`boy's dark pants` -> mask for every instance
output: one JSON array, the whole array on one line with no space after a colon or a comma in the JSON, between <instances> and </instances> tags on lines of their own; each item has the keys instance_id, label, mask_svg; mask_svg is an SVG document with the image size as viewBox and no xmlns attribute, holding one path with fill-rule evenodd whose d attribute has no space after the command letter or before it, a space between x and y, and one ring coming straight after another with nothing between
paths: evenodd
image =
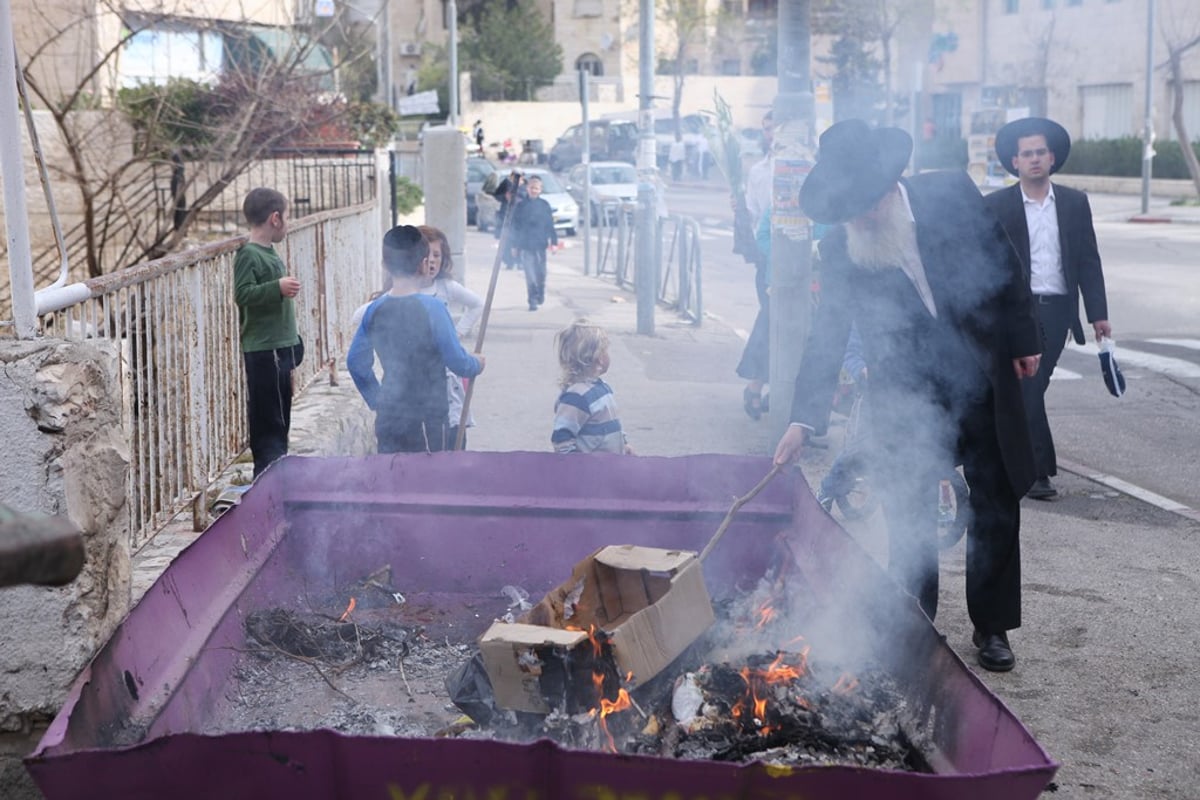
<instances>
[{"instance_id":1,"label":"boy's dark pants","mask_svg":"<svg viewBox=\"0 0 1200 800\"><path fill-rule=\"evenodd\" d=\"M541 305L544 301L544 294L547 271L546 256L546 250L522 250L518 252L525 272L527 291L527 299L530 306Z\"/></svg>"},{"instance_id":2,"label":"boy's dark pants","mask_svg":"<svg viewBox=\"0 0 1200 800\"><path fill-rule=\"evenodd\" d=\"M254 464L253 476L257 477L273 461L287 454L292 402L292 372L295 365L292 347L243 353L247 382L247 417L250 443Z\"/></svg>"}]
</instances>

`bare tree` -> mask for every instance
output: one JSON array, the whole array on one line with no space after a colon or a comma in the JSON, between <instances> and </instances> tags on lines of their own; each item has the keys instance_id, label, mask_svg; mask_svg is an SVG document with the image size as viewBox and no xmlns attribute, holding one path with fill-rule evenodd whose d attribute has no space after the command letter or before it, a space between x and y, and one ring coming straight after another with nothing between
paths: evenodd
<instances>
[{"instance_id":1,"label":"bare tree","mask_svg":"<svg viewBox=\"0 0 1200 800\"><path fill-rule=\"evenodd\" d=\"M1166 64L1171 89L1172 103L1172 124L1185 164L1199 195L1200 193L1200 166L1187 127L1184 113L1187 72L1185 63L1190 55L1200 44L1200 15L1191 2L1168 4L1162 17L1160 28L1167 50Z\"/></svg>"},{"instance_id":2,"label":"bare tree","mask_svg":"<svg viewBox=\"0 0 1200 800\"><path fill-rule=\"evenodd\" d=\"M156 86L137 95L140 104L133 115L121 92L122 62L138 34L188 16L163 13L132 15L102 0L88 14L66 17L32 5L27 29L38 29L37 45L21 60L31 105L48 111L65 157L51 162L52 180L72 186L80 222L74 234L88 277L170 252L181 244L199 214L212 204L232 182L272 147L310 138L352 112L354 106L334 91L337 68L370 57L371 42L359 41L340 48L341 63L325 62L317 38L343 22L339 16L303 36L279 28L270 44L254 38L244 24L189 21L197 33L223 37L222 52L242 54L240 58L227 58L214 83L188 82ZM170 201L175 214L170 224L155 224L156 204L160 199L152 176L156 172L171 172ZM216 165L214 173L199 184L199 173L182 173L177 166L182 159ZM64 69L63 52L75 52L74 69ZM186 207L177 201L192 195Z\"/></svg>"}]
</instances>

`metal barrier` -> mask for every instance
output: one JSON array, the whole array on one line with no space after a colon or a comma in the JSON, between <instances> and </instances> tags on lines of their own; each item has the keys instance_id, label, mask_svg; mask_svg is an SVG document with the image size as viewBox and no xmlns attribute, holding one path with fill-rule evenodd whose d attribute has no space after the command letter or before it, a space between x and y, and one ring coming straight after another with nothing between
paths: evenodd
<instances>
[{"instance_id":1,"label":"metal barrier","mask_svg":"<svg viewBox=\"0 0 1200 800\"><path fill-rule=\"evenodd\" d=\"M693 218L673 214L660 224L659 244L670 241L664 262L660 251L658 259L660 279L658 283L658 302L674 309L698 326L703 319L702 294L702 264L699 223Z\"/></svg>"},{"instance_id":2,"label":"metal barrier","mask_svg":"<svg viewBox=\"0 0 1200 800\"><path fill-rule=\"evenodd\" d=\"M656 298L659 303L675 310L698 326L703 320L702 293L702 263L699 225L695 218L673 215L657 221L655 251ZM618 286L632 289L634 284L636 243L635 203L619 201L606 201L601 204L596 227L597 275L612 275Z\"/></svg>"},{"instance_id":3,"label":"metal barrier","mask_svg":"<svg viewBox=\"0 0 1200 800\"><path fill-rule=\"evenodd\" d=\"M205 488L245 449L247 441L244 368L240 350L238 313L233 294L233 261L244 235L180 253L83 282L90 297L41 317L45 336L111 343L119 360L125 425L129 448L129 532L131 547L139 548L173 517L191 505L196 524L201 524ZM296 299L298 328L308 352L294 377L299 388L325 372L334 380L336 359L345 355L353 334L348 325L353 312L380 286L380 215L376 202L315 214L297 220L278 250L303 287Z\"/></svg>"}]
</instances>

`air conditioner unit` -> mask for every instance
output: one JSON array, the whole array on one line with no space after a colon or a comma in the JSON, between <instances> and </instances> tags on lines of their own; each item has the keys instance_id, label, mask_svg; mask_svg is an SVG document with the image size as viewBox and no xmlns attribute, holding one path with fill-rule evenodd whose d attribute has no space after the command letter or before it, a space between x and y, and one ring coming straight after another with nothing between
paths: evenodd
<instances>
[{"instance_id":1,"label":"air conditioner unit","mask_svg":"<svg viewBox=\"0 0 1200 800\"><path fill-rule=\"evenodd\" d=\"M421 44L418 42L402 42L399 46L399 51L401 55L408 56L419 56L421 53Z\"/></svg>"}]
</instances>

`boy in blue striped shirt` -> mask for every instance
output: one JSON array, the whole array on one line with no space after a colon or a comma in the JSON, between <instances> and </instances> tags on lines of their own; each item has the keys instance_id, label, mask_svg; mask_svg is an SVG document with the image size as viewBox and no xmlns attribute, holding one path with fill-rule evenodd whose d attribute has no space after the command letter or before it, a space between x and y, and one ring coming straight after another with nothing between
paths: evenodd
<instances>
[{"instance_id":1,"label":"boy in blue striped shirt","mask_svg":"<svg viewBox=\"0 0 1200 800\"><path fill-rule=\"evenodd\" d=\"M579 320L557 334L556 339L559 360L563 370L561 385L562 391L556 403L554 424L551 439L555 452L607 452L621 454L634 454L622 429L613 391L601 378L610 365L608 337L604 329L585 320Z\"/></svg>"}]
</instances>

